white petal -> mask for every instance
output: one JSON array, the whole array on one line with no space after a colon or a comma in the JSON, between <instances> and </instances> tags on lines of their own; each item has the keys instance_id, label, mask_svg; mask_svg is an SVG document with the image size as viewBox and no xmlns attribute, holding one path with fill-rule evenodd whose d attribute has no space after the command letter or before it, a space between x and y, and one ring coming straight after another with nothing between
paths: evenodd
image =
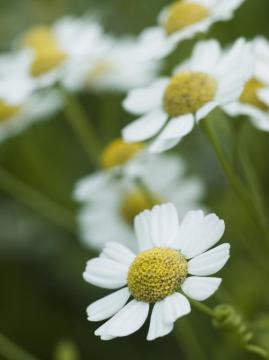
<instances>
[{"instance_id":1,"label":"white petal","mask_svg":"<svg viewBox=\"0 0 269 360\"><path fill-rule=\"evenodd\" d=\"M88 261L85 272L83 274L84 279L88 282L94 285L105 288L109 289L113 289L122 287L122 286L126 285L127 281L128 266L118 263L109 259L103 258L95 258L89 261Z\"/></svg>"},{"instance_id":2,"label":"white petal","mask_svg":"<svg viewBox=\"0 0 269 360\"><path fill-rule=\"evenodd\" d=\"M202 119L206 117L214 108L218 106L218 104L217 103L212 101L208 103L198 110L195 117L196 118L196 122L198 122Z\"/></svg>"},{"instance_id":3,"label":"white petal","mask_svg":"<svg viewBox=\"0 0 269 360\"><path fill-rule=\"evenodd\" d=\"M265 104L269 105L269 88L265 88L265 89L258 90L257 93L258 96L260 100L263 100L261 101L265 102Z\"/></svg>"},{"instance_id":4,"label":"white petal","mask_svg":"<svg viewBox=\"0 0 269 360\"><path fill-rule=\"evenodd\" d=\"M173 330L173 322L166 322L165 320L164 305L164 301L159 301L161 302L156 302L153 308L150 321L150 325L147 337L147 340L150 341L155 339L159 337L165 336Z\"/></svg>"},{"instance_id":5,"label":"white petal","mask_svg":"<svg viewBox=\"0 0 269 360\"><path fill-rule=\"evenodd\" d=\"M221 278L207 277L201 277L191 276L193 277L188 277L184 282L181 287L185 294L191 298L195 300L201 301L205 300L211 296L217 290L220 285L222 280Z\"/></svg>"},{"instance_id":6,"label":"white petal","mask_svg":"<svg viewBox=\"0 0 269 360\"><path fill-rule=\"evenodd\" d=\"M129 335L141 328L145 321L148 315L149 309L149 304L147 303L135 300L132 300L115 315L112 319L107 331L109 335L117 337L121 337Z\"/></svg>"},{"instance_id":7,"label":"white petal","mask_svg":"<svg viewBox=\"0 0 269 360\"><path fill-rule=\"evenodd\" d=\"M170 246L174 241L178 232L179 228L179 223L178 218L177 211L174 205L170 203L159 205L154 206L151 212L150 222L151 236L153 244L157 247L163 247Z\"/></svg>"},{"instance_id":8,"label":"white petal","mask_svg":"<svg viewBox=\"0 0 269 360\"><path fill-rule=\"evenodd\" d=\"M104 257L112 260L119 263L129 266L133 261L135 257L135 256L132 251L131 251L126 247L123 245L119 243L113 242L110 242L106 243L105 247L100 256L100 257Z\"/></svg>"},{"instance_id":9,"label":"white petal","mask_svg":"<svg viewBox=\"0 0 269 360\"><path fill-rule=\"evenodd\" d=\"M162 102L163 92L169 81L169 78L160 78L153 83L149 86L142 88L137 89L130 91L128 95L123 102L124 109L133 114L139 115L150 112L162 106Z\"/></svg>"},{"instance_id":10,"label":"white petal","mask_svg":"<svg viewBox=\"0 0 269 360\"><path fill-rule=\"evenodd\" d=\"M105 341L114 339L116 337L111 335L107 333L107 331L109 327L113 320L113 317L107 321L98 328L96 330L94 333L96 336L100 336L101 340L105 340Z\"/></svg>"},{"instance_id":11,"label":"white petal","mask_svg":"<svg viewBox=\"0 0 269 360\"><path fill-rule=\"evenodd\" d=\"M122 136L126 142L130 142L143 141L148 139L157 134L164 125L167 119L167 116L162 110L158 109L151 112L134 121L125 127L122 131Z\"/></svg>"},{"instance_id":12,"label":"white petal","mask_svg":"<svg viewBox=\"0 0 269 360\"><path fill-rule=\"evenodd\" d=\"M176 246L187 258L191 258L196 256L207 250L220 240L224 232L225 228L224 221L219 219L215 214L210 214L205 217L201 210L196 211L191 211L186 214L180 226Z\"/></svg>"},{"instance_id":13,"label":"white petal","mask_svg":"<svg viewBox=\"0 0 269 360\"><path fill-rule=\"evenodd\" d=\"M189 114L177 117L170 120L164 129L150 147L149 151L153 153L159 153L167 150L173 147L179 143L181 139L191 131L194 125L194 120L193 115Z\"/></svg>"},{"instance_id":14,"label":"white petal","mask_svg":"<svg viewBox=\"0 0 269 360\"><path fill-rule=\"evenodd\" d=\"M183 295L178 293L174 293L163 300L164 302L164 306L165 322L172 323L173 323L179 318L190 313L191 309L190 304L187 298Z\"/></svg>"},{"instance_id":15,"label":"white petal","mask_svg":"<svg viewBox=\"0 0 269 360\"><path fill-rule=\"evenodd\" d=\"M113 293L95 302L88 306L87 310L88 318L89 321L100 321L106 319L110 317L120 310L126 303L129 299L130 295L129 289L126 287Z\"/></svg>"},{"instance_id":16,"label":"white petal","mask_svg":"<svg viewBox=\"0 0 269 360\"><path fill-rule=\"evenodd\" d=\"M198 43L197 44L194 49L192 56L191 63L190 65L192 70L204 72L208 73L209 72L213 70L216 65L221 54L221 50L219 42L215 40L210 40L206 41L202 41Z\"/></svg>"},{"instance_id":17,"label":"white petal","mask_svg":"<svg viewBox=\"0 0 269 360\"><path fill-rule=\"evenodd\" d=\"M140 251L144 251L153 247L152 238L151 240L150 224L151 214L149 210L144 210L143 212L136 216L134 222L135 232L138 242Z\"/></svg>"},{"instance_id":18,"label":"white petal","mask_svg":"<svg viewBox=\"0 0 269 360\"><path fill-rule=\"evenodd\" d=\"M230 244L224 243L190 260L188 264L188 271L191 275L206 276L211 275L219 271L225 265L228 260L230 256Z\"/></svg>"}]
</instances>

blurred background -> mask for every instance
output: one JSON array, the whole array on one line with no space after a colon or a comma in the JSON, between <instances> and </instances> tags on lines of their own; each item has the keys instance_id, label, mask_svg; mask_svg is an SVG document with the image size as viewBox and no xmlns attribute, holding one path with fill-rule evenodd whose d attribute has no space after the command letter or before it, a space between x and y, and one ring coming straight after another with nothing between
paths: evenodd
<instances>
[{"instance_id":1,"label":"blurred background","mask_svg":"<svg viewBox=\"0 0 269 360\"><path fill-rule=\"evenodd\" d=\"M106 358L159 360L164 358L193 360L224 359L255 359L255 356L242 351L234 338L215 330L209 318L194 309L189 317L178 321L174 332L166 337L148 344L145 339L148 324L139 332L126 338L105 342L94 336L96 324L87 322L85 311L87 305L106 293L83 282L82 275L87 259L96 255L83 247L75 234L58 226L19 201L0 191L0 331L40 360L81 360ZM256 249L264 246L262 235L248 218L244 208L233 195L211 149L198 128L174 152L181 153L187 162L190 173L200 175L206 183L207 189L206 206L226 220L226 230L224 240L232 243L232 258L223 272L224 283L221 289L207 304L214 306L223 302L233 304L257 330L255 341L269 348L269 303L268 268L262 266L259 258L255 258ZM93 171L84 153L66 122L64 115L60 113L48 120L34 125L21 134L0 145L0 163L14 175L70 211L75 219L76 206L71 199L74 183L83 176ZM64 15L81 15L86 12L100 15L106 30L117 35L138 33L148 26L153 25L161 8L170 2L163 0L66 0L0 0L0 48L3 52L9 48L13 38L33 25L49 23ZM232 21L213 25L206 38L215 37L225 44L241 36L252 38L260 33L269 38L268 16L269 12L269 0L246 0ZM84 95L79 99L87 111L103 144L120 135L120 129L131 119L121 108L122 95L104 93L100 95ZM241 142L253 164L262 189L265 202L269 207L269 148L268 133L259 132L245 121ZM232 133L237 130L220 111L215 111L211 117L229 155L234 144ZM165 71L189 54L194 42L185 40L178 52L170 57ZM264 251L264 260L268 262L268 256Z\"/></svg>"}]
</instances>

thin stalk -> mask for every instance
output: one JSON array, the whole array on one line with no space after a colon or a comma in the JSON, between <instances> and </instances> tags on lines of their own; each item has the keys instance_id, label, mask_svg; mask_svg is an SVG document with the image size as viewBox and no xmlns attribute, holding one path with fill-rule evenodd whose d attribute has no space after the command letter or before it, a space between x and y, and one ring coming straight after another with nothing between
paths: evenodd
<instances>
[{"instance_id":1,"label":"thin stalk","mask_svg":"<svg viewBox=\"0 0 269 360\"><path fill-rule=\"evenodd\" d=\"M64 208L59 205L36 190L25 184L15 177L2 167L0 165L0 189L31 208L39 213L56 224L62 227L71 232L75 232L75 227L74 218L72 214Z\"/></svg>"},{"instance_id":2,"label":"thin stalk","mask_svg":"<svg viewBox=\"0 0 269 360\"><path fill-rule=\"evenodd\" d=\"M214 318L215 314L214 316L214 311L209 307L203 303L193 300L191 300L191 304L197 309L206 315L212 318Z\"/></svg>"},{"instance_id":3,"label":"thin stalk","mask_svg":"<svg viewBox=\"0 0 269 360\"><path fill-rule=\"evenodd\" d=\"M156 205L156 196L154 196L153 192L149 188L145 182L139 177L138 176L135 180L135 182L137 186L142 192L146 197L149 202L152 206Z\"/></svg>"},{"instance_id":4,"label":"thin stalk","mask_svg":"<svg viewBox=\"0 0 269 360\"><path fill-rule=\"evenodd\" d=\"M264 359L269 359L269 353L265 350L261 348L258 346L252 344L248 344L247 346L246 344L245 350L249 352L253 353L259 356Z\"/></svg>"},{"instance_id":5,"label":"thin stalk","mask_svg":"<svg viewBox=\"0 0 269 360\"><path fill-rule=\"evenodd\" d=\"M65 100L65 108L64 108L66 116L76 136L80 142L84 150L92 164L96 166L98 165L99 158L101 150L96 131L89 119L88 115L84 111L81 105L75 96L62 88L61 90L64 96Z\"/></svg>"},{"instance_id":6,"label":"thin stalk","mask_svg":"<svg viewBox=\"0 0 269 360\"><path fill-rule=\"evenodd\" d=\"M267 220L267 210L264 203L262 193L257 177L247 153L245 150L240 150L240 154L242 161L243 168L249 185L249 187L253 196L253 201L255 204L255 208L256 208L260 218L261 224L262 224L267 241L269 242L269 235L268 230L269 228Z\"/></svg>"},{"instance_id":7,"label":"thin stalk","mask_svg":"<svg viewBox=\"0 0 269 360\"><path fill-rule=\"evenodd\" d=\"M259 225L265 236L269 238L267 230L264 225L263 221L260 216L260 211L257 207L250 195L248 190L237 175L234 170L232 165L228 162L220 144L217 136L213 128L208 120L204 120L203 123L202 128L213 148L220 163L222 167L233 190L241 200L245 207L248 211L249 217L251 220L255 219Z\"/></svg>"},{"instance_id":8,"label":"thin stalk","mask_svg":"<svg viewBox=\"0 0 269 360\"><path fill-rule=\"evenodd\" d=\"M38 360L37 358L18 346L5 336L2 334L0 334L0 353L5 359L10 360Z\"/></svg>"}]
</instances>

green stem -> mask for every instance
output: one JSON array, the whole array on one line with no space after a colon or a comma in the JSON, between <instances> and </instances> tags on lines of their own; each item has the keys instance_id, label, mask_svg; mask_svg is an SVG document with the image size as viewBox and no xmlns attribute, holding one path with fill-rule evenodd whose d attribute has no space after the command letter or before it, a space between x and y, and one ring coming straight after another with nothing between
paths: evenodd
<instances>
[{"instance_id":1,"label":"green stem","mask_svg":"<svg viewBox=\"0 0 269 360\"><path fill-rule=\"evenodd\" d=\"M214 318L214 312L211 308L204 304L200 302L193 300L190 301L193 306L200 311L206 315L212 318Z\"/></svg>"},{"instance_id":2,"label":"green stem","mask_svg":"<svg viewBox=\"0 0 269 360\"><path fill-rule=\"evenodd\" d=\"M139 177L138 176L135 180L135 182L137 186L142 192L146 197L149 202L152 206L156 205L156 196L154 196L153 192L149 188L145 182Z\"/></svg>"},{"instance_id":3,"label":"green stem","mask_svg":"<svg viewBox=\"0 0 269 360\"><path fill-rule=\"evenodd\" d=\"M37 358L32 355L28 353L10 340L2 334L0 334L0 353L5 359L10 360L38 360Z\"/></svg>"},{"instance_id":4,"label":"green stem","mask_svg":"<svg viewBox=\"0 0 269 360\"><path fill-rule=\"evenodd\" d=\"M268 231L269 227L267 221L267 210L265 207L263 200L262 194L259 183L258 182L257 177L247 153L245 150L241 150L240 153L245 174L251 191L253 196L253 202L255 203L255 207L259 215L259 216L264 233L266 236L267 241L269 241L269 235Z\"/></svg>"},{"instance_id":5,"label":"green stem","mask_svg":"<svg viewBox=\"0 0 269 360\"><path fill-rule=\"evenodd\" d=\"M269 353L265 350L262 348L261 348L258 346L251 344L249 344L245 346L245 350L249 352L253 353L259 356L264 359L269 359Z\"/></svg>"},{"instance_id":6,"label":"green stem","mask_svg":"<svg viewBox=\"0 0 269 360\"><path fill-rule=\"evenodd\" d=\"M263 221L260 216L260 211L257 207L255 202L251 198L248 190L237 175L234 170L230 163L228 162L220 144L217 136L213 128L208 120L204 120L202 125L202 129L203 129L215 152L218 159L222 167L233 190L241 200L248 212L250 220L256 220L265 236L267 237L267 230L264 225Z\"/></svg>"},{"instance_id":7,"label":"green stem","mask_svg":"<svg viewBox=\"0 0 269 360\"><path fill-rule=\"evenodd\" d=\"M71 232L75 232L75 226L74 219L73 215L53 201L29 186L17 179L15 177L2 167L0 165L0 189L7 193L16 199L22 202L48 219L61 226L67 230Z\"/></svg>"},{"instance_id":8,"label":"green stem","mask_svg":"<svg viewBox=\"0 0 269 360\"><path fill-rule=\"evenodd\" d=\"M65 113L68 120L75 134L79 140L87 155L93 165L97 166L98 164L100 153L101 152L100 145L98 140L98 136L95 129L92 125L84 111L82 107L75 96L62 88L61 90L64 96L65 100Z\"/></svg>"}]
</instances>

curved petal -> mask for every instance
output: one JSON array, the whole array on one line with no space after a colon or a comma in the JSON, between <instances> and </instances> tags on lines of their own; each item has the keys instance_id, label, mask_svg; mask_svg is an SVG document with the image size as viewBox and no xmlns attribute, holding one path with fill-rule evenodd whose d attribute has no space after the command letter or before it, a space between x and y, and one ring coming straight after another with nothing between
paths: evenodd
<instances>
[{"instance_id":1,"label":"curved petal","mask_svg":"<svg viewBox=\"0 0 269 360\"><path fill-rule=\"evenodd\" d=\"M126 97L123 102L123 106L125 110L136 115L141 115L145 113L151 112L153 110L162 106L162 100L163 92L169 81L169 78L160 78L153 83L146 87L137 89L131 90Z\"/></svg>"},{"instance_id":2,"label":"curved petal","mask_svg":"<svg viewBox=\"0 0 269 360\"><path fill-rule=\"evenodd\" d=\"M179 232L175 246L182 251L183 255L187 258L191 258L196 256L207 250L219 241L223 234L225 229L224 221L219 219L215 214L210 214L205 217L203 211L199 210L197 211L191 211L186 214L179 228Z\"/></svg>"},{"instance_id":3,"label":"curved petal","mask_svg":"<svg viewBox=\"0 0 269 360\"><path fill-rule=\"evenodd\" d=\"M173 147L179 143L181 139L191 131L194 125L194 118L192 114L188 114L186 115L177 117L170 120L164 129L157 138L152 144L149 149L150 152L155 153L159 153L167 150Z\"/></svg>"},{"instance_id":4,"label":"curved petal","mask_svg":"<svg viewBox=\"0 0 269 360\"><path fill-rule=\"evenodd\" d=\"M188 273L192 275L205 276L211 275L221 270L228 260L230 256L230 244L224 243L190 260L188 264Z\"/></svg>"},{"instance_id":5,"label":"curved petal","mask_svg":"<svg viewBox=\"0 0 269 360\"><path fill-rule=\"evenodd\" d=\"M159 205L154 206L151 212L150 222L151 236L153 244L157 247L164 247L172 245L175 239L179 229L179 222L178 218L177 211L174 205L170 203Z\"/></svg>"},{"instance_id":6,"label":"curved petal","mask_svg":"<svg viewBox=\"0 0 269 360\"><path fill-rule=\"evenodd\" d=\"M216 292L216 291L220 285L222 280L221 278L209 277L200 277L192 276L187 278L184 282L181 287L184 293L191 298L195 300L202 301L207 299Z\"/></svg>"},{"instance_id":7,"label":"curved petal","mask_svg":"<svg viewBox=\"0 0 269 360\"><path fill-rule=\"evenodd\" d=\"M148 139L157 134L164 125L167 120L167 116L162 110L158 109L149 113L134 121L122 129L122 134L123 137L126 142L132 142L143 141Z\"/></svg>"},{"instance_id":8,"label":"curved petal","mask_svg":"<svg viewBox=\"0 0 269 360\"><path fill-rule=\"evenodd\" d=\"M100 257L109 259L124 265L129 266L133 261L135 257L135 254L122 244L114 242L107 242L104 249L100 255Z\"/></svg>"},{"instance_id":9,"label":"curved petal","mask_svg":"<svg viewBox=\"0 0 269 360\"><path fill-rule=\"evenodd\" d=\"M104 320L112 316L116 313L125 305L128 300L130 296L129 289L126 287L113 293L89 305L87 309L88 321L99 321Z\"/></svg>"},{"instance_id":10,"label":"curved petal","mask_svg":"<svg viewBox=\"0 0 269 360\"><path fill-rule=\"evenodd\" d=\"M109 259L103 258L94 258L88 262L84 273L83 274L84 279L88 282L94 285L105 288L110 289L121 288L119 287L125 286L127 282L128 266L118 263Z\"/></svg>"},{"instance_id":11,"label":"curved petal","mask_svg":"<svg viewBox=\"0 0 269 360\"><path fill-rule=\"evenodd\" d=\"M208 115L212 110L218 106L218 104L217 103L212 101L208 103L198 110L195 116L196 120L197 123Z\"/></svg>"},{"instance_id":12,"label":"curved petal","mask_svg":"<svg viewBox=\"0 0 269 360\"><path fill-rule=\"evenodd\" d=\"M135 300L132 300L115 315L111 320L111 322L107 330L107 333L112 336L121 337L129 335L141 328L145 321L148 315L149 309L149 304L147 303Z\"/></svg>"},{"instance_id":13,"label":"curved petal","mask_svg":"<svg viewBox=\"0 0 269 360\"><path fill-rule=\"evenodd\" d=\"M164 299L163 301L157 302L155 304L152 311L150 322L149 330L147 336L147 340L150 341L155 339L159 337L165 336L173 330L173 322L165 322L165 321L165 320Z\"/></svg>"},{"instance_id":14,"label":"curved petal","mask_svg":"<svg viewBox=\"0 0 269 360\"><path fill-rule=\"evenodd\" d=\"M177 292L167 297L163 300L164 302L164 306L165 322L172 323L173 323L179 318L191 312L191 309L190 304L188 300L185 296Z\"/></svg>"},{"instance_id":15,"label":"curved petal","mask_svg":"<svg viewBox=\"0 0 269 360\"><path fill-rule=\"evenodd\" d=\"M144 210L143 212L136 216L134 222L135 232L138 242L140 251L144 251L153 247L153 244L151 239L150 224L151 214L149 210Z\"/></svg>"}]
</instances>

